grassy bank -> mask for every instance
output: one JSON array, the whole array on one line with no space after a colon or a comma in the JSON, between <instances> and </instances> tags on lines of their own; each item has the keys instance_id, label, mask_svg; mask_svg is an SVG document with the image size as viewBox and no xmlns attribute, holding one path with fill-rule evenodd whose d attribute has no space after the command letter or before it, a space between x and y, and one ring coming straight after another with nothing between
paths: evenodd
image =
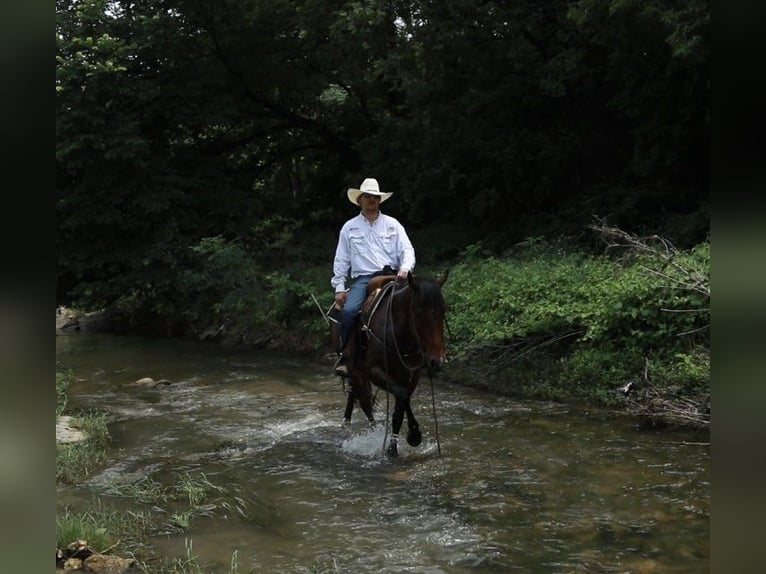
<instances>
[{"instance_id":1,"label":"grassy bank","mask_svg":"<svg viewBox=\"0 0 766 574\"><path fill-rule=\"evenodd\" d=\"M56 459L56 483L75 484L83 480L95 468L102 464L107 459L107 450L110 440L105 413L85 412L69 413L67 409L68 388L72 377L71 373L56 373L56 389L57 393L56 412L57 419L64 415L71 415L71 424L82 433L84 438L78 441L62 443L57 442Z\"/></svg>"},{"instance_id":2,"label":"grassy bank","mask_svg":"<svg viewBox=\"0 0 766 574\"><path fill-rule=\"evenodd\" d=\"M211 482L204 474L194 475L178 473L166 484L148 476L132 482L115 482L105 488L104 496L95 496L86 509L57 504L56 524L57 562L70 554L77 555L75 551L125 557L135 560L137 571L156 574L201 574L207 571L193 553L193 540L187 539L186 555L179 557L157 556L146 541L150 536L164 534L183 534L191 531L195 519L216 513L235 513L246 517L250 511L244 497L235 497L230 500L221 496L225 488ZM107 461L110 440L106 415L102 413L75 413L72 417L72 425L83 431L86 437L81 441L57 445L56 471L56 485L75 485L81 482L94 470ZM56 373L56 417L67 415L68 389L72 379L72 373ZM131 499L136 509L127 512L111 506L109 500ZM239 572L236 553L232 557L230 573Z\"/></svg>"}]
</instances>

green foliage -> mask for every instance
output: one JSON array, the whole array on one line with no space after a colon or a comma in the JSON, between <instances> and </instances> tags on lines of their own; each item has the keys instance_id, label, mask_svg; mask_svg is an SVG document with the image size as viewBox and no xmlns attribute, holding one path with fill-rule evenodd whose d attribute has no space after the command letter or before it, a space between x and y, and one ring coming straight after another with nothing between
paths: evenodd
<instances>
[{"instance_id":1,"label":"green foliage","mask_svg":"<svg viewBox=\"0 0 766 574\"><path fill-rule=\"evenodd\" d=\"M556 381L558 388L562 389L568 399L585 400L598 404L611 405L624 401L624 396L615 390L630 381L639 380L645 362L637 349L603 348L582 346L574 349L570 354L561 358L562 367L560 380Z\"/></svg>"},{"instance_id":2,"label":"green foliage","mask_svg":"<svg viewBox=\"0 0 766 574\"><path fill-rule=\"evenodd\" d=\"M263 266L252 259L239 244L218 237L202 241L194 250L199 258L195 267L186 271L183 283L185 298L191 302L186 314L188 320L197 324L202 320L234 320L237 328L250 332L254 336L271 332L272 336L286 335L293 329L300 330L307 318L316 318L315 305L311 297L314 287L293 278L290 273L282 271L264 271ZM293 235L288 228L282 227L275 240L265 239L260 240L275 250L283 249Z\"/></svg>"},{"instance_id":3,"label":"green foliage","mask_svg":"<svg viewBox=\"0 0 766 574\"><path fill-rule=\"evenodd\" d=\"M634 349L646 351L656 348L679 349L684 345L683 335L708 323L707 301L693 293L675 290L644 269L652 263L643 258L626 265L605 257L595 257L576 252L546 251L545 247L533 247L512 257L477 258L475 246L464 254L463 262L454 267L445 290L451 306L450 327L458 342L467 349L501 341L510 341L545 333L552 337L569 335L586 344L610 347L617 341ZM704 257L705 248L692 252L688 257Z\"/></svg>"},{"instance_id":4,"label":"green foliage","mask_svg":"<svg viewBox=\"0 0 766 574\"><path fill-rule=\"evenodd\" d=\"M516 246L502 257L486 252L479 243L470 247L452 270L444 294L449 305L452 369L462 381L479 380L489 375L499 388L549 399L584 399L608 405L625 401L615 388L650 376L657 384L679 396L705 394L709 384L709 242L665 258L662 253L641 253L621 260L569 250L563 245L532 238ZM646 372L646 360L652 364L651 374Z\"/></svg>"},{"instance_id":5,"label":"green foliage","mask_svg":"<svg viewBox=\"0 0 766 574\"><path fill-rule=\"evenodd\" d=\"M71 371L66 372L56 372L56 417L60 416L66 409L68 397L68 390L73 378Z\"/></svg>"},{"instance_id":6,"label":"green foliage","mask_svg":"<svg viewBox=\"0 0 766 574\"><path fill-rule=\"evenodd\" d=\"M613 265L606 261L590 260L576 254L569 254L554 258L531 253L520 258L504 259L493 257L476 259L474 248L464 253L463 262L452 269L449 282L445 287L446 296L450 302L450 325L457 340L479 346L493 342L527 337L539 333L554 333L562 330L587 332L583 328L590 327L588 334L593 337L592 329L599 329L599 315L603 306L607 304L606 295L599 286L614 275Z\"/></svg>"},{"instance_id":7,"label":"green foliage","mask_svg":"<svg viewBox=\"0 0 766 574\"><path fill-rule=\"evenodd\" d=\"M75 484L80 482L107 460L107 448L111 438L108 430L106 414L102 413L83 413L74 417L74 423L86 436L85 440L66 444L57 444L56 455L56 483Z\"/></svg>"},{"instance_id":8,"label":"green foliage","mask_svg":"<svg viewBox=\"0 0 766 574\"><path fill-rule=\"evenodd\" d=\"M57 513L56 520L56 526L57 548L66 548L69 544L78 540L86 540L89 546L97 551L103 551L112 547L119 540L117 532L110 532L110 526L113 521L112 517L99 513L75 513L69 508L65 508L63 513Z\"/></svg>"},{"instance_id":9,"label":"green foliage","mask_svg":"<svg viewBox=\"0 0 766 574\"><path fill-rule=\"evenodd\" d=\"M664 354L656 354L651 356L650 363L651 379L663 387L666 391L678 397L686 397L702 394L709 398L710 388L710 348L701 345L689 348L687 352L678 352L668 356Z\"/></svg>"},{"instance_id":10,"label":"green foliage","mask_svg":"<svg viewBox=\"0 0 766 574\"><path fill-rule=\"evenodd\" d=\"M199 243L190 248L192 254L187 268L182 271L179 283L180 300L186 302L183 316L190 325L199 325L199 321L214 321L243 315L251 311L264 287L258 264L247 253L239 242L226 240L220 236L201 239Z\"/></svg>"},{"instance_id":11,"label":"green foliage","mask_svg":"<svg viewBox=\"0 0 766 574\"><path fill-rule=\"evenodd\" d=\"M170 317L186 307L173 303L193 248L206 238L238 239L248 255L262 262L279 260L287 238L300 226L336 229L347 213L344 189L371 174L398 195L386 208L412 226L453 225L491 230L515 241L528 235L558 231L577 234L591 213L615 217L617 223L635 230L651 227L683 235L684 243L698 242L706 229L709 133L709 7L700 0L684 3L581 0L530 7L518 3L446 2L249 1L208 4L184 0L117 3L104 0L56 0L57 198L58 301L95 309L123 298L153 299L156 312ZM283 234L260 244L269 226ZM459 244L442 250L453 255Z\"/></svg>"}]
</instances>

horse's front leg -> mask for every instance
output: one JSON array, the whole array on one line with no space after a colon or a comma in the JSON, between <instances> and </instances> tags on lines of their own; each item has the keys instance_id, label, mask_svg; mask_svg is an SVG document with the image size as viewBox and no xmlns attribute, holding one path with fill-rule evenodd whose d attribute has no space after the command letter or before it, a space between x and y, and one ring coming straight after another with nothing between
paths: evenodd
<instances>
[{"instance_id":1,"label":"horse's front leg","mask_svg":"<svg viewBox=\"0 0 766 574\"><path fill-rule=\"evenodd\" d=\"M407 441L409 445L415 447L421 444L422 440L422 435L419 429L419 425L411 409L410 401L408 400L405 405L405 410L407 417L408 426Z\"/></svg>"},{"instance_id":2,"label":"horse's front leg","mask_svg":"<svg viewBox=\"0 0 766 574\"><path fill-rule=\"evenodd\" d=\"M350 387L347 393L347 400L345 409L344 414L344 419L343 424L346 425L350 424L353 411L354 407L354 403L356 399L353 387Z\"/></svg>"},{"instance_id":3,"label":"horse's front leg","mask_svg":"<svg viewBox=\"0 0 766 574\"><path fill-rule=\"evenodd\" d=\"M396 397L394 411L392 417L392 434L387 451L387 454L391 457L398 457L398 449L399 433L404 419L405 407L403 401Z\"/></svg>"}]
</instances>

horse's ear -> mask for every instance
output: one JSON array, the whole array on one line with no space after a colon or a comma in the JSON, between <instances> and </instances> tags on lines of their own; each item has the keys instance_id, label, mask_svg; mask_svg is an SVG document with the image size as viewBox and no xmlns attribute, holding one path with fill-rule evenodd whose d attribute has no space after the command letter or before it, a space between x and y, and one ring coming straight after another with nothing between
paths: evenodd
<instances>
[{"instance_id":1,"label":"horse's ear","mask_svg":"<svg viewBox=\"0 0 766 574\"><path fill-rule=\"evenodd\" d=\"M449 268L444 271L444 273L437 278L437 281L440 286L443 286L446 282L449 275Z\"/></svg>"}]
</instances>

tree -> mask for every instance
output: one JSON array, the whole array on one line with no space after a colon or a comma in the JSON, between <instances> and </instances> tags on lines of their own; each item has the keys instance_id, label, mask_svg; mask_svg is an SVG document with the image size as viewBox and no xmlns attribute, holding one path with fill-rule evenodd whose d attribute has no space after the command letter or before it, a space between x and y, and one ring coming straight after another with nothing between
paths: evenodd
<instances>
[{"instance_id":1,"label":"tree","mask_svg":"<svg viewBox=\"0 0 766 574\"><path fill-rule=\"evenodd\" d=\"M126 294L171 303L194 248L211 236L241 243L254 261L264 256L255 247L268 221L288 221L290 228L319 226L335 230L345 216L344 189L372 174L399 197L389 210L415 227L461 224L480 237L492 229L500 246L534 235L581 233L594 213L625 229L663 233L681 245L702 239L707 231L709 10L701 0L681 5L663 0L500 2L489 0L224 0L210 4L187 0L57 0L57 230L59 297L104 305Z\"/></svg>"}]
</instances>

